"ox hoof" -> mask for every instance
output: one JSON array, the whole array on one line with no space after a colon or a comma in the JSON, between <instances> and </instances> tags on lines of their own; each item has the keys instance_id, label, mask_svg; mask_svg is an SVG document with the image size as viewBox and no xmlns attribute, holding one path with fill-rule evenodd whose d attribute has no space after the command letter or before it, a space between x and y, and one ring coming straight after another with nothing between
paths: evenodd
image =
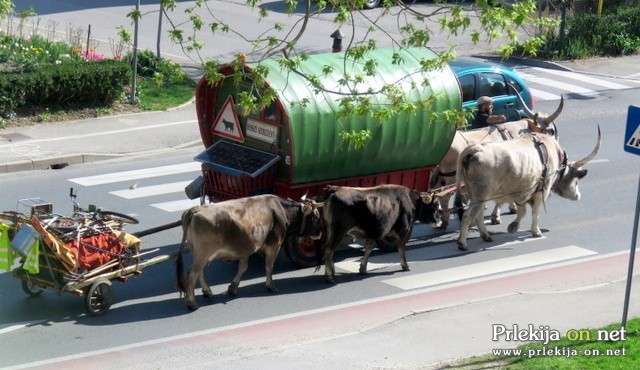
<instances>
[{"instance_id":1,"label":"ox hoof","mask_svg":"<svg viewBox=\"0 0 640 370\"><path fill-rule=\"evenodd\" d=\"M360 266L359 271L360 274L363 275L367 274L367 267L365 266Z\"/></svg>"},{"instance_id":2,"label":"ox hoof","mask_svg":"<svg viewBox=\"0 0 640 370\"><path fill-rule=\"evenodd\" d=\"M541 237L543 236L541 232L539 231L532 231L532 236L535 237Z\"/></svg>"},{"instance_id":3,"label":"ox hoof","mask_svg":"<svg viewBox=\"0 0 640 370\"><path fill-rule=\"evenodd\" d=\"M498 217L491 217L491 224L493 225L497 225L501 224L501 219Z\"/></svg>"},{"instance_id":4,"label":"ox hoof","mask_svg":"<svg viewBox=\"0 0 640 370\"><path fill-rule=\"evenodd\" d=\"M518 230L519 224L520 223L512 222L508 227L508 232L510 233L514 233Z\"/></svg>"},{"instance_id":5,"label":"ox hoof","mask_svg":"<svg viewBox=\"0 0 640 370\"><path fill-rule=\"evenodd\" d=\"M482 237L483 241L488 242L493 242L493 240L491 236L489 235L483 236L485 235L481 235L481 239Z\"/></svg>"},{"instance_id":6,"label":"ox hoof","mask_svg":"<svg viewBox=\"0 0 640 370\"><path fill-rule=\"evenodd\" d=\"M197 304L195 302L193 303L187 303L187 306L190 311L194 311L198 309L199 308Z\"/></svg>"},{"instance_id":7,"label":"ox hoof","mask_svg":"<svg viewBox=\"0 0 640 370\"><path fill-rule=\"evenodd\" d=\"M269 293L277 293L278 290L276 286L275 285L273 286L267 286L267 289Z\"/></svg>"},{"instance_id":8,"label":"ox hoof","mask_svg":"<svg viewBox=\"0 0 640 370\"><path fill-rule=\"evenodd\" d=\"M228 295L234 297L237 295L237 291L238 285L233 283L229 285L227 292Z\"/></svg>"},{"instance_id":9,"label":"ox hoof","mask_svg":"<svg viewBox=\"0 0 640 370\"><path fill-rule=\"evenodd\" d=\"M211 291L207 292L208 291L203 291L202 294L204 298L209 299L213 299L214 297L213 293Z\"/></svg>"},{"instance_id":10,"label":"ox hoof","mask_svg":"<svg viewBox=\"0 0 640 370\"><path fill-rule=\"evenodd\" d=\"M335 279L332 277L325 277L325 281L329 284L335 284Z\"/></svg>"},{"instance_id":11,"label":"ox hoof","mask_svg":"<svg viewBox=\"0 0 640 370\"><path fill-rule=\"evenodd\" d=\"M402 266L402 270L405 271L410 271L410 269L408 265L404 266Z\"/></svg>"},{"instance_id":12,"label":"ox hoof","mask_svg":"<svg viewBox=\"0 0 640 370\"><path fill-rule=\"evenodd\" d=\"M448 226L448 222L442 221L440 225L436 227L437 229L442 230L446 230Z\"/></svg>"},{"instance_id":13,"label":"ox hoof","mask_svg":"<svg viewBox=\"0 0 640 370\"><path fill-rule=\"evenodd\" d=\"M458 245L458 249L464 251L468 251L468 247L467 247L466 243L462 243L459 239L457 243Z\"/></svg>"}]
</instances>

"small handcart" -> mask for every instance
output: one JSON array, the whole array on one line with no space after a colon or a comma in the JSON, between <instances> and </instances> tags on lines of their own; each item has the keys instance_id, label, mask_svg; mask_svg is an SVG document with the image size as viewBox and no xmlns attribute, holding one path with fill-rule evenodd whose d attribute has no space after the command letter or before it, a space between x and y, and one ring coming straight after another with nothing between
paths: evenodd
<instances>
[{"instance_id":1,"label":"small handcart","mask_svg":"<svg viewBox=\"0 0 640 370\"><path fill-rule=\"evenodd\" d=\"M103 315L110 307L113 300L112 280L125 282L132 276L141 274L143 268L177 257L177 252L166 255L158 255L148 259L144 257L159 251L159 248L141 251L139 237L178 226L177 222L132 234L123 231L124 225L138 223L137 219L121 213L97 209L91 205L88 210L81 209L75 201L75 195L72 188L71 195L74 205L74 214L70 217L53 213L53 205L38 198L21 199L18 203L18 211L0 212L0 233L7 233L9 246L0 246L0 253L6 253L9 257L9 266L16 258L20 258L20 265L12 270L13 276L21 280L24 292L30 296L38 296L47 288L53 288L60 294L64 292L85 297L87 312L94 316Z\"/></svg>"}]
</instances>

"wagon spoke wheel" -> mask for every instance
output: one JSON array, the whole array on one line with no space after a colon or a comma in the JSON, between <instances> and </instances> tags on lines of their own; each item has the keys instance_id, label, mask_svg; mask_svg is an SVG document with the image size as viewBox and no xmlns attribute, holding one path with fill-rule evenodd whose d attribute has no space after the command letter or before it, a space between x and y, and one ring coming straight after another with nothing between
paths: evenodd
<instances>
[{"instance_id":1,"label":"wagon spoke wheel","mask_svg":"<svg viewBox=\"0 0 640 370\"><path fill-rule=\"evenodd\" d=\"M113 296L113 289L111 281L104 279L99 279L94 282L89 289L86 295L86 304L88 312L93 316L99 316L105 313L111 307Z\"/></svg>"},{"instance_id":2,"label":"wagon spoke wheel","mask_svg":"<svg viewBox=\"0 0 640 370\"><path fill-rule=\"evenodd\" d=\"M288 258L293 262L296 267L303 268L313 267L317 265L318 259L318 246L319 240L315 240L308 238L299 238L296 236L290 236L285 241L283 247Z\"/></svg>"},{"instance_id":3,"label":"wagon spoke wheel","mask_svg":"<svg viewBox=\"0 0 640 370\"><path fill-rule=\"evenodd\" d=\"M39 296L45 289L45 287L36 284L30 280L22 280L22 288L25 293L30 296L33 297Z\"/></svg>"},{"instance_id":4,"label":"wagon spoke wheel","mask_svg":"<svg viewBox=\"0 0 640 370\"><path fill-rule=\"evenodd\" d=\"M100 217L103 219L110 220L118 222L125 224L137 224L139 223L138 219L137 219L133 217L122 213L110 211L100 211Z\"/></svg>"}]
</instances>

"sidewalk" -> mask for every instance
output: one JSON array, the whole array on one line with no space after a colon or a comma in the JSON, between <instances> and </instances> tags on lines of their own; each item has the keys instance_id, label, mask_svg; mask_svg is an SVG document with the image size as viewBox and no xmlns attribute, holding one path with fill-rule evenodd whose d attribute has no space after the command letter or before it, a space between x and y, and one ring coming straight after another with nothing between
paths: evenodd
<instances>
[{"instance_id":1,"label":"sidewalk","mask_svg":"<svg viewBox=\"0 0 640 370\"><path fill-rule=\"evenodd\" d=\"M61 168L70 165L129 156L177 150L185 147L202 145L197 120L194 103L191 102L169 111L150 112L102 117L84 120L22 127L12 127L0 130L0 174L32 170L40 170Z\"/></svg>"}]
</instances>

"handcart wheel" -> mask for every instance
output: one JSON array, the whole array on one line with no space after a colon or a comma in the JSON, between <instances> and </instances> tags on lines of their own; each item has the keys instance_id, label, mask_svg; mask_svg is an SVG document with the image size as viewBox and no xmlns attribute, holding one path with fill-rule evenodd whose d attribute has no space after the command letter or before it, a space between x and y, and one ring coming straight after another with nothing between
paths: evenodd
<instances>
[{"instance_id":1,"label":"handcart wheel","mask_svg":"<svg viewBox=\"0 0 640 370\"><path fill-rule=\"evenodd\" d=\"M128 215L117 212L109 211L102 211L101 210L100 215L103 219L107 219L127 224L137 224L139 223L138 219Z\"/></svg>"},{"instance_id":2,"label":"handcart wheel","mask_svg":"<svg viewBox=\"0 0 640 370\"><path fill-rule=\"evenodd\" d=\"M102 278L95 281L91 286L86 295L86 303L88 312L93 316L99 316L107 312L112 303L113 295L113 289L111 281L103 278Z\"/></svg>"},{"instance_id":3,"label":"handcart wheel","mask_svg":"<svg viewBox=\"0 0 640 370\"><path fill-rule=\"evenodd\" d=\"M39 296L45 289L45 287L33 283L32 281L28 280L22 280L22 288L25 293L30 296L33 297Z\"/></svg>"}]
</instances>

